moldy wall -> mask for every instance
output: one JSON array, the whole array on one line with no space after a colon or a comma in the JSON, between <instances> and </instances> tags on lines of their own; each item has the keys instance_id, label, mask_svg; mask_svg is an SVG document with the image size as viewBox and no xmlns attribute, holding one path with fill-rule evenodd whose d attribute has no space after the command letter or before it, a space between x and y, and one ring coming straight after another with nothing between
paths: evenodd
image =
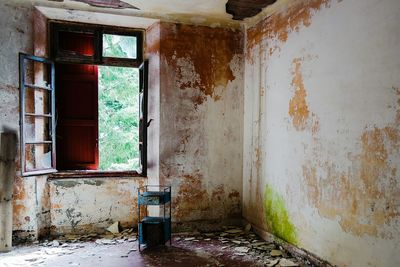
<instances>
[{"instance_id":1,"label":"moldy wall","mask_svg":"<svg viewBox=\"0 0 400 267\"><path fill-rule=\"evenodd\" d=\"M375 0L295 0L247 28L244 36L242 30L161 22L149 27L147 55L150 59L150 102L149 119L153 119L149 133L149 183L169 184L173 186L175 223L215 219L240 218L241 214L258 227L340 266L399 266L400 232L399 151L400 103L400 67L399 32L400 3L396 0L379 1ZM79 180L47 181L47 176L21 178L16 174L14 196L14 231L36 238L39 233L47 233L51 224L54 231L88 230L87 225L105 227L112 206L134 201L132 190L145 182L129 178L92 178ZM1 38L0 65L0 132L6 127L19 130L18 52L33 53L33 8L29 2L17 1L4 1L0 5ZM128 217L134 206L122 204L113 216L127 224L135 222L135 217ZM87 210L85 202L97 208ZM87 191L96 197L87 199Z\"/></svg>"},{"instance_id":2,"label":"moldy wall","mask_svg":"<svg viewBox=\"0 0 400 267\"><path fill-rule=\"evenodd\" d=\"M242 173L243 91L243 33L239 30L224 28L213 28L205 26L193 26L162 22L160 28L160 142L160 183L173 185L173 219L178 222L232 218L241 218Z\"/></svg>"},{"instance_id":3,"label":"moldy wall","mask_svg":"<svg viewBox=\"0 0 400 267\"><path fill-rule=\"evenodd\" d=\"M319 256L338 266L399 266L400 232L400 141L400 52L399 48L400 38L400 2L396 0L381 1L373 0L358 1L350 0L298 0L246 29L245 59L243 216L255 225Z\"/></svg>"}]
</instances>

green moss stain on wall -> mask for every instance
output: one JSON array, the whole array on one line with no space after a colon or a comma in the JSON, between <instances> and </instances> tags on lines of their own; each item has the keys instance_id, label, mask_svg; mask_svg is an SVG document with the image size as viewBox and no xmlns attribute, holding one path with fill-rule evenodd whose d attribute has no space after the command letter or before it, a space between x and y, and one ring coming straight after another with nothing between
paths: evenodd
<instances>
[{"instance_id":1,"label":"green moss stain on wall","mask_svg":"<svg viewBox=\"0 0 400 267\"><path fill-rule=\"evenodd\" d=\"M264 204L265 216L268 228L271 233L280 238L288 242L293 244L297 244L296 231L295 227L290 221L288 213L283 197L274 191L270 186L266 186L264 194Z\"/></svg>"}]
</instances>

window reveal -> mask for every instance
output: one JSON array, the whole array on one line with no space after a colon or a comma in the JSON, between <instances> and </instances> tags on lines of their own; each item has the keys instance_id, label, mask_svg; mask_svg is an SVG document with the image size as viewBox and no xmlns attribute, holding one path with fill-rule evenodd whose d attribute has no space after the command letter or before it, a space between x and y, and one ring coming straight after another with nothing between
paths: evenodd
<instances>
[{"instance_id":1,"label":"window reveal","mask_svg":"<svg viewBox=\"0 0 400 267\"><path fill-rule=\"evenodd\" d=\"M52 55L56 64L49 60L25 55L24 61L20 59L20 70L21 106L25 105L21 112L21 159L23 171L22 175L34 175L56 171L56 149L58 154L57 169L94 170L98 168L98 138L97 65L140 67L139 102L139 135L140 167L137 171L145 177L147 166L147 128L149 124L147 120L147 84L148 66L147 62L142 63L142 32L134 31L108 30L103 27L99 27L83 25L68 25L53 23L51 27L52 37ZM28 67L23 64L27 57L50 65L49 71L44 71L37 67ZM107 51L108 47L102 42L107 39L123 43L121 51ZM50 77L46 81L42 81L34 76L38 74ZM35 84L30 84L26 77L35 77ZM34 92L25 89L30 86L34 88ZM31 72L35 75L25 75ZM132 50L128 50L131 44ZM31 100L26 101L30 96Z\"/></svg>"}]
</instances>

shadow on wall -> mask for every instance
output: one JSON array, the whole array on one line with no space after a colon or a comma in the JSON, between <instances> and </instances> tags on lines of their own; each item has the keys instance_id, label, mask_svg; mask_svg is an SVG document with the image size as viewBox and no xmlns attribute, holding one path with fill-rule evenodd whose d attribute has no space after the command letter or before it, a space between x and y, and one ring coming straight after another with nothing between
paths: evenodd
<instances>
[{"instance_id":1,"label":"shadow on wall","mask_svg":"<svg viewBox=\"0 0 400 267\"><path fill-rule=\"evenodd\" d=\"M6 133L11 133L17 135L18 135L18 132L14 129L7 126L3 126L1 132Z\"/></svg>"}]
</instances>

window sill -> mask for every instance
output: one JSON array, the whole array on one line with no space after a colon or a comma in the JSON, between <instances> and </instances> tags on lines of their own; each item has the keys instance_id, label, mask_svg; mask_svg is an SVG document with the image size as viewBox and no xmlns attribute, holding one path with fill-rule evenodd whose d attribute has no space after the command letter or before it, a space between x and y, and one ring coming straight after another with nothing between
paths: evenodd
<instances>
[{"instance_id":1,"label":"window sill","mask_svg":"<svg viewBox=\"0 0 400 267\"><path fill-rule=\"evenodd\" d=\"M79 170L77 171L62 171L54 173L50 175L49 174L49 179L75 178L99 178L120 177L133 177L148 178L143 176L136 171L108 171L86 170Z\"/></svg>"}]
</instances>

